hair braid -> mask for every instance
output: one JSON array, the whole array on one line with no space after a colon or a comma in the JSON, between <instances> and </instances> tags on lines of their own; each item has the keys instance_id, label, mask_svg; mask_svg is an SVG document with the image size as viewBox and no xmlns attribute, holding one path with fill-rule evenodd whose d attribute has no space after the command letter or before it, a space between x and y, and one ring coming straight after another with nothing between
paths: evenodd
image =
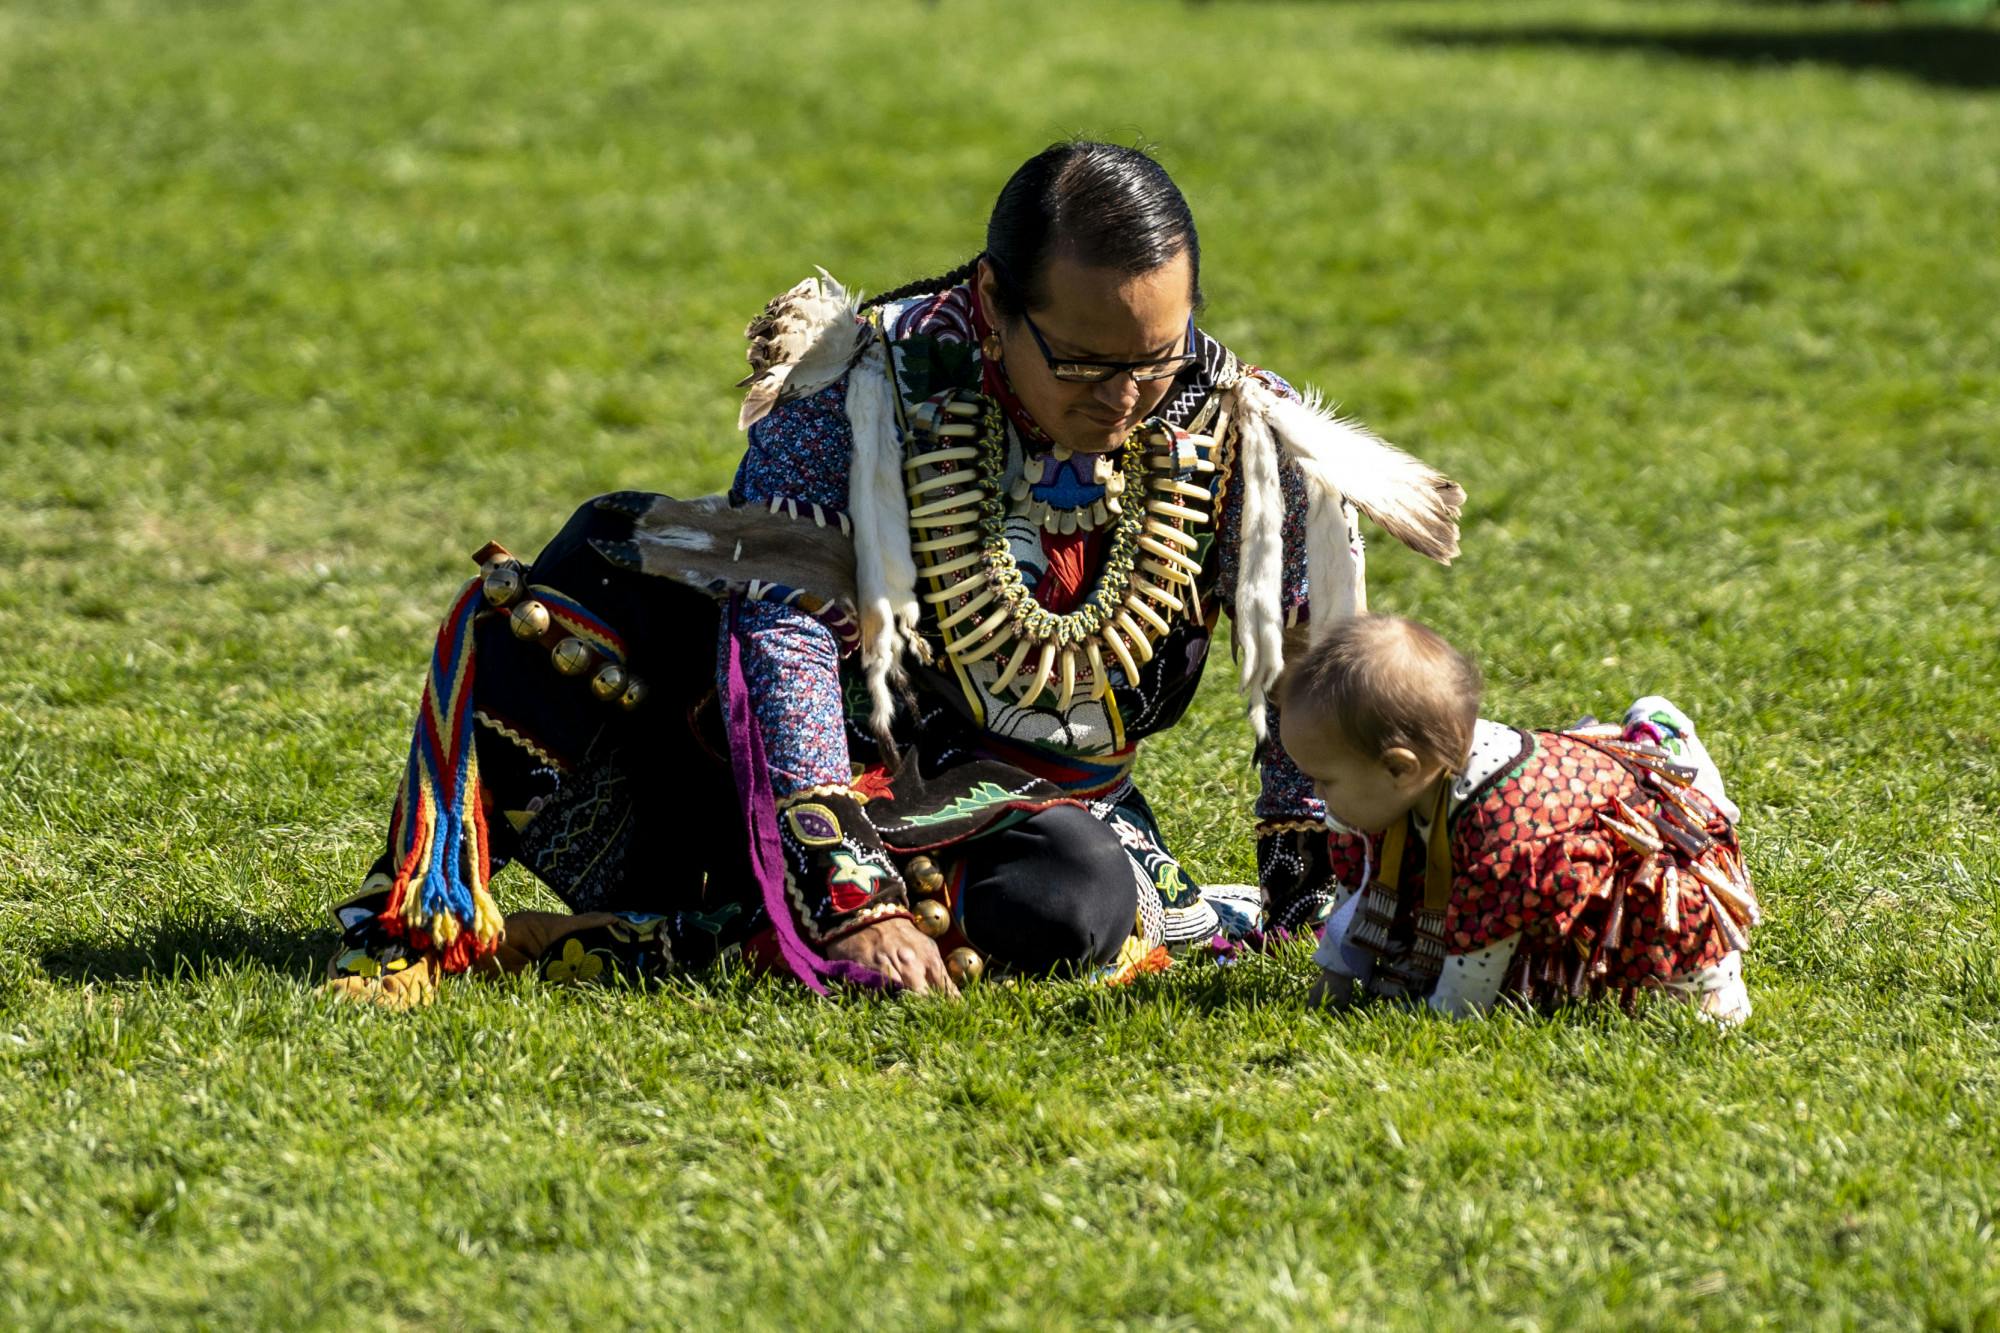
<instances>
[{"instance_id":1,"label":"hair braid","mask_svg":"<svg viewBox=\"0 0 2000 1333\"><path fill-rule=\"evenodd\" d=\"M981 256L976 255L947 273L906 283L898 287L871 297L863 302L861 308L868 309L909 297L945 291L966 281L976 273Z\"/></svg>"}]
</instances>

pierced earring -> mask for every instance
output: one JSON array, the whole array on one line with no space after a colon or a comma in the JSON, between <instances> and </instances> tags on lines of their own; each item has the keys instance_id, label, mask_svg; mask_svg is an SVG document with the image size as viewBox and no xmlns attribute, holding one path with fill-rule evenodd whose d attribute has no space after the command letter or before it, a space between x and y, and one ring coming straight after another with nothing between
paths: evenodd
<instances>
[{"instance_id":1,"label":"pierced earring","mask_svg":"<svg viewBox=\"0 0 2000 1333\"><path fill-rule=\"evenodd\" d=\"M981 340L980 348L983 358L990 361L997 362L1004 360L1004 350L1001 340L996 332L989 332Z\"/></svg>"}]
</instances>

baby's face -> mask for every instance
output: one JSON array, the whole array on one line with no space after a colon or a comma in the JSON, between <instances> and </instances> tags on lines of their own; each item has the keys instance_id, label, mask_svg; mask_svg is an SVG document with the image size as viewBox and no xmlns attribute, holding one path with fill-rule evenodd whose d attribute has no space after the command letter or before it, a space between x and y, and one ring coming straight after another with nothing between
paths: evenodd
<instances>
[{"instance_id":1,"label":"baby's face","mask_svg":"<svg viewBox=\"0 0 2000 1333\"><path fill-rule=\"evenodd\" d=\"M1292 706L1282 711L1280 722L1281 745L1312 783L1333 820L1351 829L1378 833L1408 814L1443 770L1441 765L1424 765L1408 750L1397 749L1379 756L1365 754L1351 746L1342 735L1312 708Z\"/></svg>"}]
</instances>

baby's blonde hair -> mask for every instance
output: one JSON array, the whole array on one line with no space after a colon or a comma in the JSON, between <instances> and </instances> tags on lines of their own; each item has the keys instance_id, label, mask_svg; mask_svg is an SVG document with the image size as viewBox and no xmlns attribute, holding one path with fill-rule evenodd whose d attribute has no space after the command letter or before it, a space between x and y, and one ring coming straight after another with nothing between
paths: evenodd
<instances>
[{"instance_id":1,"label":"baby's blonde hair","mask_svg":"<svg viewBox=\"0 0 2000 1333\"><path fill-rule=\"evenodd\" d=\"M1411 749L1423 762L1441 764L1454 773L1462 771L1470 750L1484 683L1477 665L1434 631L1414 621L1390 615L1365 614L1334 624L1288 667L1278 695L1286 713L1306 709L1338 730L1346 744L1373 758L1397 746Z\"/></svg>"}]
</instances>

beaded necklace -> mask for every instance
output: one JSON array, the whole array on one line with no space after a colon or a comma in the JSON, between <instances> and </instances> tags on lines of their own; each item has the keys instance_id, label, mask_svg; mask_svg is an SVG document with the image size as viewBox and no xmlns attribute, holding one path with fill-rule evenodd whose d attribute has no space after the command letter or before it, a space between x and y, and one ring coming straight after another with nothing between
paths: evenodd
<instances>
[{"instance_id":1,"label":"beaded necklace","mask_svg":"<svg viewBox=\"0 0 2000 1333\"><path fill-rule=\"evenodd\" d=\"M936 626L951 658L961 669L990 656L1003 661L991 693L1014 692L1025 707L1053 688L1058 711L1068 711L1084 678L1091 701L1110 691L1107 653L1134 683L1176 614L1201 615L1195 588L1197 540L1185 527L1208 522L1206 489L1181 480L1174 474L1212 468L1161 424L1142 425L1118 448L1112 474L1121 483L1100 502L1116 520L1096 586L1080 607L1065 614L1042 607L1025 581L1006 534L1008 510L1004 485L1008 443L1004 417L997 401L960 391L918 415L917 431L942 447L908 458L905 470L919 474L908 487L913 546L919 572L935 584L923 598L941 614Z\"/></svg>"}]
</instances>

